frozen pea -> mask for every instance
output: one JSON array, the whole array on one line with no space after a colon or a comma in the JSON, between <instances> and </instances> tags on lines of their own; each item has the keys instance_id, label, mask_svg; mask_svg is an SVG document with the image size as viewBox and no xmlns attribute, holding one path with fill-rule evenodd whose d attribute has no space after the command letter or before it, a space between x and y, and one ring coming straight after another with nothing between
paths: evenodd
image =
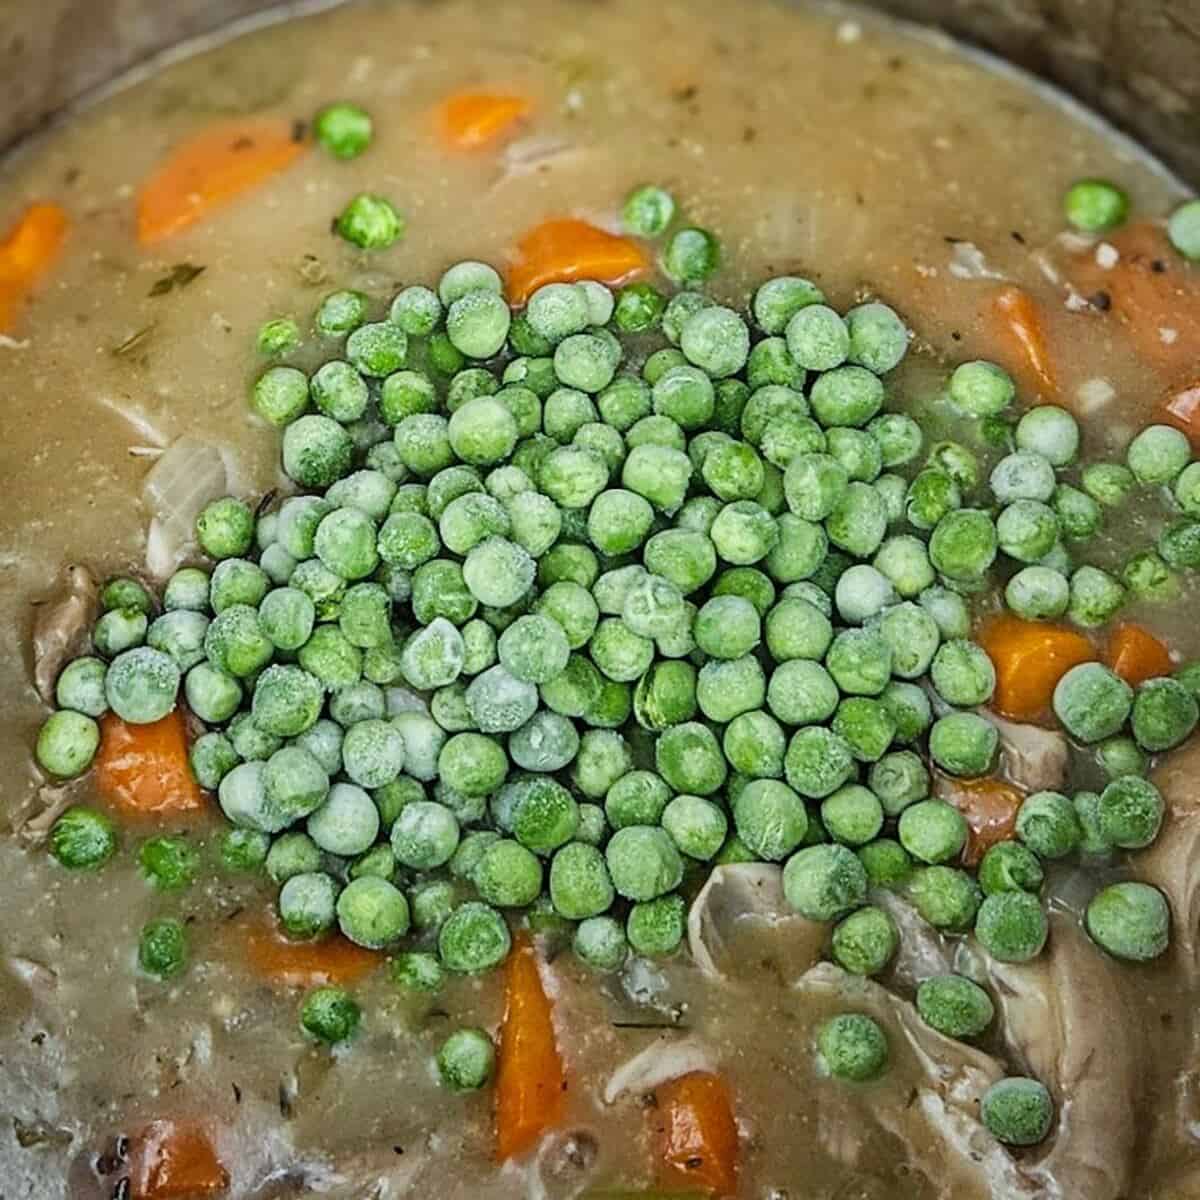
<instances>
[{"instance_id":1,"label":"frozen pea","mask_svg":"<svg viewBox=\"0 0 1200 1200\"><path fill-rule=\"evenodd\" d=\"M1056 715L1070 734L1080 741L1090 743L1109 737L1121 729L1130 713L1134 695L1127 684L1106 667L1098 663L1084 663L1067 671L1055 687L1052 704Z\"/></svg>"},{"instance_id":2,"label":"frozen pea","mask_svg":"<svg viewBox=\"0 0 1200 1200\"><path fill-rule=\"evenodd\" d=\"M60 708L68 709L93 718L99 718L108 710L104 687L107 665L99 658L86 656L73 660L64 667L57 680L55 690L55 699Z\"/></svg>"},{"instance_id":3,"label":"frozen pea","mask_svg":"<svg viewBox=\"0 0 1200 1200\"><path fill-rule=\"evenodd\" d=\"M1045 620L1060 617L1066 612L1069 602L1069 580L1058 571L1048 567L1034 565L1025 567L1010 579L1005 589L1005 599L1007 604L1017 615L1029 620Z\"/></svg>"},{"instance_id":4,"label":"frozen pea","mask_svg":"<svg viewBox=\"0 0 1200 1200\"><path fill-rule=\"evenodd\" d=\"M867 889L866 872L855 853L844 845L826 844L801 848L788 860L783 873L784 894L789 904L806 919L816 921L832 921L865 903Z\"/></svg>"},{"instance_id":5,"label":"frozen pea","mask_svg":"<svg viewBox=\"0 0 1200 1200\"><path fill-rule=\"evenodd\" d=\"M863 845L874 839L880 832L884 818L881 804L878 799L869 789L857 784L848 784L840 788L824 800L820 809L821 820L826 832L833 841L854 847Z\"/></svg>"},{"instance_id":6,"label":"frozen pea","mask_svg":"<svg viewBox=\"0 0 1200 1200\"><path fill-rule=\"evenodd\" d=\"M726 764L715 736L707 726L692 721L672 725L660 734L655 747L655 761L659 773L677 793L707 796L717 791L725 781L727 770Z\"/></svg>"},{"instance_id":7,"label":"frozen pea","mask_svg":"<svg viewBox=\"0 0 1200 1200\"><path fill-rule=\"evenodd\" d=\"M992 766L998 747L998 734L995 726L984 718L972 713L952 713L937 720L930 731L930 753L935 763L950 774L971 777L985 776Z\"/></svg>"},{"instance_id":8,"label":"frozen pea","mask_svg":"<svg viewBox=\"0 0 1200 1200\"><path fill-rule=\"evenodd\" d=\"M1109 885L1096 894L1088 905L1085 921L1089 935L1104 949L1118 959L1134 962L1148 962L1162 955L1169 944L1170 930L1170 910L1164 895L1157 889L1142 882L1127 881Z\"/></svg>"},{"instance_id":9,"label":"frozen pea","mask_svg":"<svg viewBox=\"0 0 1200 1200\"><path fill-rule=\"evenodd\" d=\"M439 954L445 967L457 973L472 974L488 970L504 961L511 948L511 936L502 916L493 908L485 903L470 901L458 907L443 924L438 937Z\"/></svg>"},{"instance_id":10,"label":"frozen pea","mask_svg":"<svg viewBox=\"0 0 1200 1200\"><path fill-rule=\"evenodd\" d=\"M981 894L977 884L965 871L943 865L935 865L922 868L915 872L907 887L908 897L921 916L933 927L954 932L964 932L972 927L981 901Z\"/></svg>"},{"instance_id":11,"label":"frozen pea","mask_svg":"<svg viewBox=\"0 0 1200 1200\"><path fill-rule=\"evenodd\" d=\"M733 821L739 837L759 858L771 861L782 861L803 842L808 826L808 815L803 801L792 788L777 780L759 779L749 782L733 803Z\"/></svg>"},{"instance_id":12,"label":"frozen pea","mask_svg":"<svg viewBox=\"0 0 1200 1200\"><path fill-rule=\"evenodd\" d=\"M995 1018L995 1007L988 993L976 983L960 975L947 974L932 977L921 982L917 988L916 999L917 1010L925 1023L947 1037L969 1041L982 1035Z\"/></svg>"},{"instance_id":13,"label":"frozen pea","mask_svg":"<svg viewBox=\"0 0 1200 1200\"><path fill-rule=\"evenodd\" d=\"M1190 444L1185 434L1171 426L1163 425L1153 425L1146 428L1133 439L1126 451L1126 462L1136 479L1143 484L1170 484L1188 464L1191 458Z\"/></svg>"},{"instance_id":14,"label":"frozen pea","mask_svg":"<svg viewBox=\"0 0 1200 1200\"><path fill-rule=\"evenodd\" d=\"M928 796L930 788L930 776L921 758L911 751L903 750L883 755L871 768L869 780L871 789L879 799L887 816L892 817L900 815L905 809Z\"/></svg>"},{"instance_id":15,"label":"frozen pea","mask_svg":"<svg viewBox=\"0 0 1200 1200\"><path fill-rule=\"evenodd\" d=\"M994 845L987 850L979 866L978 879L982 891L987 895L1011 891L1025 891L1036 893L1040 890L1045 875L1037 853L1019 841L1003 841Z\"/></svg>"},{"instance_id":16,"label":"frozen pea","mask_svg":"<svg viewBox=\"0 0 1200 1200\"><path fill-rule=\"evenodd\" d=\"M1186 687L1175 679L1163 677L1149 679L1139 686L1134 698L1131 718L1133 734L1139 746L1148 751L1158 753L1174 748L1187 739L1196 727L1200 712L1196 699Z\"/></svg>"},{"instance_id":17,"label":"frozen pea","mask_svg":"<svg viewBox=\"0 0 1200 1200\"><path fill-rule=\"evenodd\" d=\"M1026 962L1036 957L1044 947L1048 934L1048 923L1037 896L1025 891L1004 891L987 896L983 899L976 917L975 930L976 938L987 953L1000 962Z\"/></svg>"},{"instance_id":18,"label":"frozen pea","mask_svg":"<svg viewBox=\"0 0 1200 1200\"><path fill-rule=\"evenodd\" d=\"M831 724L832 731L844 739L849 746L855 759L862 762L873 762L879 759L892 743L896 730L895 723L886 707L877 700L865 697L854 696L841 700Z\"/></svg>"},{"instance_id":19,"label":"frozen pea","mask_svg":"<svg viewBox=\"0 0 1200 1200\"><path fill-rule=\"evenodd\" d=\"M956 368L951 377L948 390L951 402L966 415L978 418L997 415L1009 407L1015 397L1016 390L1013 381L1003 369L990 362L980 360L962 364Z\"/></svg>"},{"instance_id":20,"label":"frozen pea","mask_svg":"<svg viewBox=\"0 0 1200 1200\"><path fill-rule=\"evenodd\" d=\"M1142 849L1151 844L1157 836L1164 817L1165 807L1161 794L1155 785L1148 780L1135 776L1126 776L1109 783L1101 793L1098 808L1099 832L1109 845L1128 850Z\"/></svg>"},{"instance_id":21,"label":"frozen pea","mask_svg":"<svg viewBox=\"0 0 1200 1200\"><path fill-rule=\"evenodd\" d=\"M983 578L994 560L998 546L996 526L986 512L976 509L959 509L943 516L934 530L929 545L930 560L940 572L953 580L968 582Z\"/></svg>"},{"instance_id":22,"label":"frozen pea","mask_svg":"<svg viewBox=\"0 0 1200 1200\"><path fill-rule=\"evenodd\" d=\"M347 856L360 854L372 845L379 831L379 814L369 795L363 789L352 784L338 783L331 787L323 804L308 817L306 827L309 836L323 849L331 853Z\"/></svg>"},{"instance_id":23,"label":"frozen pea","mask_svg":"<svg viewBox=\"0 0 1200 1200\"><path fill-rule=\"evenodd\" d=\"M880 908L868 906L848 915L839 922L832 935L832 954L835 961L845 970L855 975L868 976L877 975L885 969L895 952L899 942L899 935L894 922L887 912Z\"/></svg>"},{"instance_id":24,"label":"frozen pea","mask_svg":"<svg viewBox=\"0 0 1200 1200\"><path fill-rule=\"evenodd\" d=\"M834 792L853 777L856 770L852 750L846 740L824 727L813 726L797 730L789 743L784 764L785 777L789 785L802 796L812 799L823 799Z\"/></svg>"}]
</instances>

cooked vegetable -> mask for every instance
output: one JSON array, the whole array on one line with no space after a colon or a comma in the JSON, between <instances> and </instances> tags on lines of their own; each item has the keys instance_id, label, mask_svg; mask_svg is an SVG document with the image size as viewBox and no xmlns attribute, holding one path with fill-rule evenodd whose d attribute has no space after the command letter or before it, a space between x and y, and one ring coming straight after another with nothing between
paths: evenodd
<instances>
[{"instance_id":1,"label":"cooked vegetable","mask_svg":"<svg viewBox=\"0 0 1200 1200\"><path fill-rule=\"evenodd\" d=\"M440 136L446 148L458 151L472 151L488 147L512 132L515 127L531 113L533 105L529 98L510 94L464 91L453 94L442 101L437 110L436 117Z\"/></svg>"},{"instance_id":2,"label":"cooked vegetable","mask_svg":"<svg viewBox=\"0 0 1200 1200\"><path fill-rule=\"evenodd\" d=\"M15 320L19 307L58 258L69 227L69 219L64 209L51 202L38 202L29 206L0 243L0 330L7 329Z\"/></svg>"},{"instance_id":3,"label":"cooked vegetable","mask_svg":"<svg viewBox=\"0 0 1200 1200\"><path fill-rule=\"evenodd\" d=\"M130 813L149 816L195 812L207 802L189 766L186 727L179 709L155 722L146 724L131 724L112 713L101 719L101 741L96 766L97 787L105 799Z\"/></svg>"},{"instance_id":4,"label":"cooked vegetable","mask_svg":"<svg viewBox=\"0 0 1200 1200\"><path fill-rule=\"evenodd\" d=\"M978 639L996 667L996 687L993 701L997 712L1015 721L1040 722L1047 718L1055 688L1069 670L1096 657L1095 651L1086 638L1061 626L1023 620L1007 614L1002 614L984 623Z\"/></svg>"},{"instance_id":5,"label":"cooked vegetable","mask_svg":"<svg viewBox=\"0 0 1200 1200\"><path fill-rule=\"evenodd\" d=\"M527 935L519 935L508 959L505 978L505 1010L500 1030L495 1088L495 1145L497 1161L503 1162L531 1151L545 1133L559 1125L565 1114L566 1079L553 1022L553 1008L542 983L536 951Z\"/></svg>"},{"instance_id":6,"label":"cooked vegetable","mask_svg":"<svg viewBox=\"0 0 1200 1200\"><path fill-rule=\"evenodd\" d=\"M140 1200L177 1200L181 1197L202 1197L219 1195L228 1188L229 1174L219 1158L209 1131L201 1125L169 1119L155 1120L134 1135L130 1149L130 1177L133 1195Z\"/></svg>"},{"instance_id":7,"label":"cooked vegetable","mask_svg":"<svg viewBox=\"0 0 1200 1200\"><path fill-rule=\"evenodd\" d=\"M649 259L644 249L632 240L610 234L586 222L575 219L556 219L535 227L520 238L517 244L515 261L508 275L507 294L510 302L517 305L524 304L537 289L551 283L592 279L612 287L627 283L649 267Z\"/></svg>"},{"instance_id":8,"label":"cooked vegetable","mask_svg":"<svg viewBox=\"0 0 1200 1200\"><path fill-rule=\"evenodd\" d=\"M654 1092L656 1107L651 1110L656 1135L661 1184L667 1187L691 1186L709 1195L730 1196L736 1194L738 1173L739 1141L732 1099L728 1086L718 1074L697 1071L686 1074L659 1086Z\"/></svg>"},{"instance_id":9,"label":"cooked vegetable","mask_svg":"<svg viewBox=\"0 0 1200 1200\"><path fill-rule=\"evenodd\" d=\"M304 141L296 137L292 123L282 119L248 118L224 122L202 131L174 147L160 165L142 184L137 194L137 233L143 245L158 242L187 228L214 209L263 184L289 166L306 149Z\"/></svg>"}]
</instances>

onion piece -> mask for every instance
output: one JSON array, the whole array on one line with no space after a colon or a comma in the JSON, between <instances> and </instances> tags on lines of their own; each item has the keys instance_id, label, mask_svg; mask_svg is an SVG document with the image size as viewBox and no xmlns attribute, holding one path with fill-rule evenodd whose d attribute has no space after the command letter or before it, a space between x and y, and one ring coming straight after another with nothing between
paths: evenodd
<instances>
[{"instance_id":1,"label":"onion piece","mask_svg":"<svg viewBox=\"0 0 1200 1200\"><path fill-rule=\"evenodd\" d=\"M714 1057L710 1049L696 1038L675 1039L660 1035L649 1045L614 1071L604 1088L603 1099L609 1106L627 1092L647 1093L663 1083L693 1072L714 1070Z\"/></svg>"},{"instance_id":2,"label":"onion piece","mask_svg":"<svg viewBox=\"0 0 1200 1200\"><path fill-rule=\"evenodd\" d=\"M143 483L142 496L152 515L147 538L147 569L154 578L160 579L170 574L182 560L193 541L195 520L206 504L228 493L229 473L223 453L216 446L192 437L184 437L172 443L149 471Z\"/></svg>"}]
</instances>

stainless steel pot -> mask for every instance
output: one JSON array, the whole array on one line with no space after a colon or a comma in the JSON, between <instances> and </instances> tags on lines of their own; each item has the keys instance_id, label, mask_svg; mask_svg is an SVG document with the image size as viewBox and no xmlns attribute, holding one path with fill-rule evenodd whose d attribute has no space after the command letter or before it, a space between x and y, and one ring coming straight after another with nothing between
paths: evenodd
<instances>
[{"instance_id":1,"label":"stainless steel pot","mask_svg":"<svg viewBox=\"0 0 1200 1200\"><path fill-rule=\"evenodd\" d=\"M1068 90L1157 151L1180 174L1200 186L1200 0L873 0L874 7L942 28L997 53ZM277 0L0 0L0 148L35 128L73 100L154 53L269 8L311 8L313 4L278 4Z\"/></svg>"}]
</instances>

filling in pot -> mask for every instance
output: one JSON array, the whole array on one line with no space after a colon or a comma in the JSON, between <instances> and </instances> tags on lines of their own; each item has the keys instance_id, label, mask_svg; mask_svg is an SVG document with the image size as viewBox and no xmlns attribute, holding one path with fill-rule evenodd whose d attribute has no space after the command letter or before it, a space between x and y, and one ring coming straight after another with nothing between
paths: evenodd
<instances>
[{"instance_id":1,"label":"filling in pot","mask_svg":"<svg viewBox=\"0 0 1200 1200\"><path fill-rule=\"evenodd\" d=\"M0 895L8 910L0 975L0 1193L28 1197L528 1197L532 1200L1184 1197L1198 1192L1196 1047L1200 537L1200 206L1152 159L1066 102L956 46L862 14L794 6L394 0L271 25L153 72L12 154L0 169L0 369L5 395L0 767L7 778Z\"/></svg>"}]
</instances>

